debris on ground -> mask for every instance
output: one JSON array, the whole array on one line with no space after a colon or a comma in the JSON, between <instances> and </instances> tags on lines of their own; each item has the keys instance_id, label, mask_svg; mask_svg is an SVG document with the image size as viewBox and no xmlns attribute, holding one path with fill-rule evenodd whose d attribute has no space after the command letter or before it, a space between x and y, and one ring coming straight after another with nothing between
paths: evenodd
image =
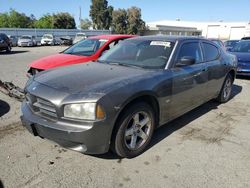
<instances>
[{"instance_id":1,"label":"debris on ground","mask_svg":"<svg viewBox=\"0 0 250 188\"><path fill-rule=\"evenodd\" d=\"M24 92L25 91L21 88L15 85L11 82L2 82L0 79L0 92L1 92L11 97L16 99L21 102L23 101L25 97Z\"/></svg>"}]
</instances>

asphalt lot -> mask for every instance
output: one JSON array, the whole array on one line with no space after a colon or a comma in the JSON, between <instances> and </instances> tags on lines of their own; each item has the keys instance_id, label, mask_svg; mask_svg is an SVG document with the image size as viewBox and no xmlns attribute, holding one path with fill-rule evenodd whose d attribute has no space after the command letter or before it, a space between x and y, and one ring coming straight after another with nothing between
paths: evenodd
<instances>
[{"instance_id":1,"label":"asphalt lot","mask_svg":"<svg viewBox=\"0 0 250 188\"><path fill-rule=\"evenodd\" d=\"M155 132L151 146L146 152L134 159L119 159L110 153L104 155L90 156L64 149L54 143L33 136L22 127L19 119L20 113L20 103L0 93L0 180L4 187L131 187L227 187L250 187L250 96L250 79L241 78L236 80L233 91L233 97L228 103L220 105L213 101L207 103L159 129ZM14 48L12 54L0 53L0 80L5 81L12 81L19 86L23 87L27 79L26 76L27 66L32 60L61 51L66 47L56 46L54 47Z\"/></svg>"}]
</instances>

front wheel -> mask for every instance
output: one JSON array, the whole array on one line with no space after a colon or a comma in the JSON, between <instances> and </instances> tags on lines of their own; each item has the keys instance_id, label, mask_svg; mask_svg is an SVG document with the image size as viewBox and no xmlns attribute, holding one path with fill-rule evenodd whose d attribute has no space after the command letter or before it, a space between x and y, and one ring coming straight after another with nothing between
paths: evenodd
<instances>
[{"instance_id":1,"label":"front wheel","mask_svg":"<svg viewBox=\"0 0 250 188\"><path fill-rule=\"evenodd\" d=\"M7 48L6 47L6 52L9 53L11 52L11 46L9 44Z\"/></svg>"},{"instance_id":2,"label":"front wheel","mask_svg":"<svg viewBox=\"0 0 250 188\"><path fill-rule=\"evenodd\" d=\"M117 154L122 157L128 158L132 158L137 156L141 154L146 148L149 144L152 137L155 126L155 115L153 110L151 106L146 103L136 103L125 110L124 114L122 116L118 122L112 142L112 150Z\"/></svg>"},{"instance_id":3,"label":"front wheel","mask_svg":"<svg viewBox=\"0 0 250 188\"><path fill-rule=\"evenodd\" d=\"M221 90L219 95L217 99L218 102L223 103L227 102L230 99L232 90L233 82L233 77L229 74L228 74L224 82Z\"/></svg>"}]
</instances>

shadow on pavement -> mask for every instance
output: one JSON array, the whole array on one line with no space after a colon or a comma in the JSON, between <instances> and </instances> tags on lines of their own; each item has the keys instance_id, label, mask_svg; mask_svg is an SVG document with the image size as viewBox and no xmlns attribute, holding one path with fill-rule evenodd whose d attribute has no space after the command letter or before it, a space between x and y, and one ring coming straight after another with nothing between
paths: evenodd
<instances>
[{"instance_id":1,"label":"shadow on pavement","mask_svg":"<svg viewBox=\"0 0 250 188\"><path fill-rule=\"evenodd\" d=\"M4 188L4 186L0 178L0 188Z\"/></svg>"},{"instance_id":2,"label":"shadow on pavement","mask_svg":"<svg viewBox=\"0 0 250 188\"><path fill-rule=\"evenodd\" d=\"M145 152L147 152L147 150L151 148L176 131L177 131L188 124L212 110L217 109L220 104L216 100L212 100L202 105L172 121L166 124L155 130L150 144L148 148ZM116 162L120 163L122 160L120 157L109 151L108 153L100 155L90 155L94 157L106 159L113 160L117 159L118 161ZM242 86L237 85L233 85L233 87L231 99L238 95L242 90Z\"/></svg>"},{"instance_id":3,"label":"shadow on pavement","mask_svg":"<svg viewBox=\"0 0 250 188\"><path fill-rule=\"evenodd\" d=\"M242 80L250 80L250 76L245 76L237 75L236 78Z\"/></svg>"},{"instance_id":4,"label":"shadow on pavement","mask_svg":"<svg viewBox=\"0 0 250 188\"><path fill-rule=\"evenodd\" d=\"M10 107L9 104L4 101L0 100L0 117L2 117L2 116L10 111Z\"/></svg>"},{"instance_id":5,"label":"shadow on pavement","mask_svg":"<svg viewBox=\"0 0 250 188\"><path fill-rule=\"evenodd\" d=\"M214 100L212 100L194 109L189 112L170 122L165 125L162 126L155 131L149 147L150 148L152 147L176 131L177 131L186 125L190 123L196 119L204 115L212 110L217 109L220 104L216 101ZM237 85L233 85L232 94L231 99L232 99L238 95L242 90L242 86Z\"/></svg>"},{"instance_id":6,"label":"shadow on pavement","mask_svg":"<svg viewBox=\"0 0 250 188\"><path fill-rule=\"evenodd\" d=\"M9 55L16 54L30 52L26 50L20 50L14 51L13 49L10 53L2 52L0 52L0 55Z\"/></svg>"}]
</instances>

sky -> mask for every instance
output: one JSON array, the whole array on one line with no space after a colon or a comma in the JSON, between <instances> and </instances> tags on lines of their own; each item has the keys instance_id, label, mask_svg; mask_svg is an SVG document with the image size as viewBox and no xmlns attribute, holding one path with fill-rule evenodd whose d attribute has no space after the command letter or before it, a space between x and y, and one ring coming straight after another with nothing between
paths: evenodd
<instances>
[{"instance_id":1,"label":"sky","mask_svg":"<svg viewBox=\"0 0 250 188\"><path fill-rule=\"evenodd\" d=\"M122 8L128 8L132 6L136 6L142 9L142 16L143 20L147 22L165 20L171 20L180 19L186 21L221 21L219 20L228 21L250 21L250 0L181 0L108 0L109 4L113 6L115 9ZM82 18L89 18L89 12L91 0L0 0L0 13L8 11L12 8L27 15L34 14L36 18L38 18L47 13L68 12L75 17L76 22L78 26L79 20L79 7L81 7L82 13Z\"/></svg>"}]
</instances>

